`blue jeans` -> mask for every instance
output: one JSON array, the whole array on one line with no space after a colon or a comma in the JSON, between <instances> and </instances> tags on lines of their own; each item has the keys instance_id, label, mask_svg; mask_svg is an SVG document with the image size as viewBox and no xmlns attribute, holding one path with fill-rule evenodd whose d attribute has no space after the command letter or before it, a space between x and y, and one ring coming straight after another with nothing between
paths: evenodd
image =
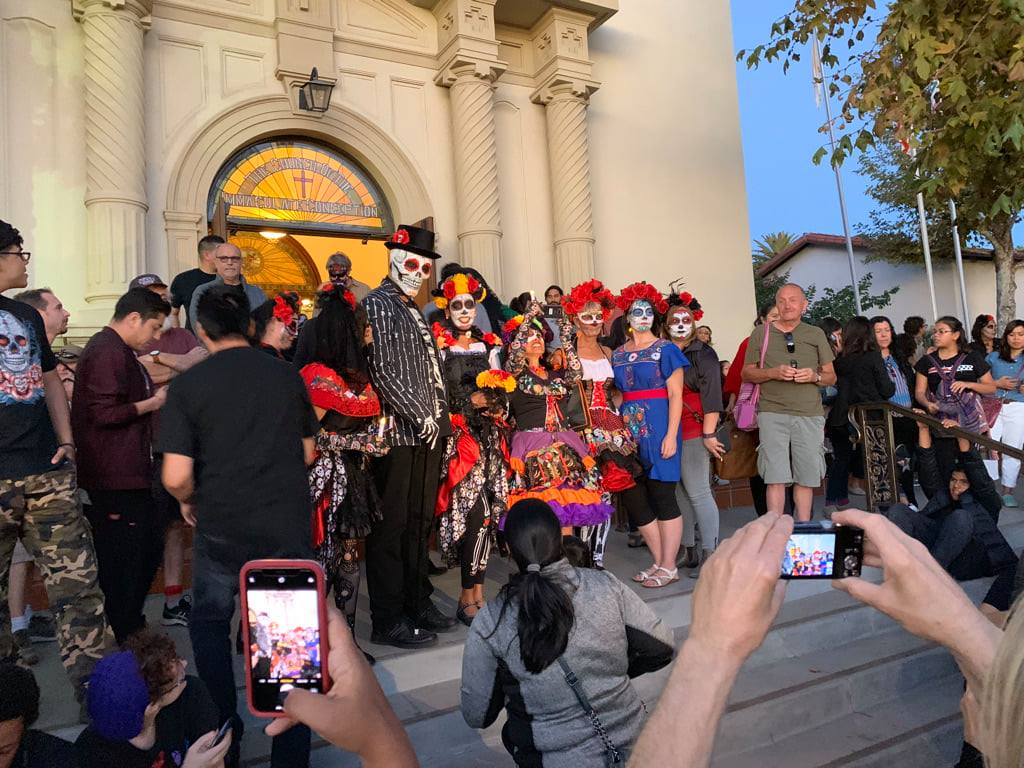
<instances>
[{"instance_id":1,"label":"blue jeans","mask_svg":"<svg viewBox=\"0 0 1024 768\"><path fill-rule=\"evenodd\" d=\"M272 552L248 553L238 542L212 541L198 534L195 538L193 561L193 607L190 617L189 630L198 675L206 685L219 710L221 722L233 717L233 743L224 764L229 768L235 768L238 764L244 725L237 713L238 701L232 663L231 620L235 610L235 601L239 588L239 575L241 568L247 560L278 555ZM311 730L299 724L272 741L271 768L309 768Z\"/></svg>"}]
</instances>

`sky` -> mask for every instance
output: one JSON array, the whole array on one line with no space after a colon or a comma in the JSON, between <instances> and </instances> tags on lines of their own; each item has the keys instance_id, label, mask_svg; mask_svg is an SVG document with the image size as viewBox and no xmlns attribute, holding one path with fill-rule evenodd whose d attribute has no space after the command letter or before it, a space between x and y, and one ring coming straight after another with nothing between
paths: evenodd
<instances>
[{"instance_id":1,"label":"sky","mask_svg":"<svg viewBox=\"0 0 1024 768\"><path fill-rule=\"evenodd\" d=\"M834 173L828 164L814 165L810 159L817 148L827 142L827 135L817 132L825 120L824 106L816 109L811 76L810 49L784 74L779 60L750 71L742 61L735 64L737 77L751 237L757 239L769 232L786 231L796 234L811 232L842 235L842 226ZM794 5L793 0L731 0L734 50L749 49L768 40L771 24ZM866 180L857 175L854 157L841 170L852 232L856 234L857 224L867 223L874 202L865 194ZM832 106L834 114L838 106L834 99Z\"/></svg>"}]
</instances>

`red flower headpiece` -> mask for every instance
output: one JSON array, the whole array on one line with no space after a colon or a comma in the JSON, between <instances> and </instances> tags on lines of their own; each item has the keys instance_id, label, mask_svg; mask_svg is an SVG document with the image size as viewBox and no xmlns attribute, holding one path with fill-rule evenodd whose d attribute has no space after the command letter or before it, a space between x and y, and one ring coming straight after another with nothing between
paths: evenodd
<instances>
[{"instance_id":1,"label":"red flower headpiece","mask_svg":"<svg viewBox=\"0 0 1024 768\"><path fill-rule=\"evenodd\" d=\"M643 281L632 284L623 289L616 299L618 307L627 312L635 301L648 301L658 314L663 315L668 311L668 304L664 296L652 285Z\"/></svg>"},{"instance_id":2,"label":"red flower headpiece","mask_svg":"<svg viewBox=\"0 0 1024 768\"><path fill-rule=\"evenodd\" d=\"M317 293L321 300L333 295L337 292L337 286L332 282L326 282L319 287ZM348 289L344 289L341 293L341 297L346 301L353 310L355 310L357 300L353 293Z\"/></svg>"},{"instance_id":3,"label":"red flower headpiece","mask_svg":"<svg viewBox=\"0 0 1024 768\"><path fill-rule=\"evenodd\" d=\"M487 291L476 278L471 275L462 273L456 273L447 279L438 290L433 291L435 305L444 310L450 300L461 294L467 294L472 296L476 302L480 302L487 296Z\"/></svg>"},{"instance_id":4,"label":"red flower headpiece","mask_svg":"<svg viewBox=\"0 0 1024 768\"><path fill-rule=\"evenodd\" d=\"M291 303L283 295L278 295L274 300L273 316L286 326L291 326L295 318L295 312Z\"/></svg>"},{"instance_id":5,"label":"red flower headpiece","mask_svg":"<svg viewBox=\"0 0 1024 768\"><path fill-rule=\"evenodd\" d=\"M681 306L685 307L690 310L692 316L694 321L700 321L704 314L699 301L690 293L686 291L677 294L673 289L668 298L669 309Z\"/></svg>"},{"instance_id":6,"label":"red flower headpiece","mask_svg":"<svg viewBox=\"0 0 1024 768\"><path fill-rule=\"evenodd\" d=\"M395 231L390 240L396 244L408 244L410 241L409 234L407 230L400 228Z\"/></svg>"},{"instance_id":7,"label":"red flower headpiece","mask_svg":"<svg viewBox=\"0 0 1024 768\"><path fill-rule=\"evenodd\" d=\"M574 317L580 313L587 303L596 303L600 305L602 311L603 319L607 321L616 304L615 296L598 279L593 279L575 286L568 295L562 300L562 307L567 315Z\"/></svg>"}]
</instances>

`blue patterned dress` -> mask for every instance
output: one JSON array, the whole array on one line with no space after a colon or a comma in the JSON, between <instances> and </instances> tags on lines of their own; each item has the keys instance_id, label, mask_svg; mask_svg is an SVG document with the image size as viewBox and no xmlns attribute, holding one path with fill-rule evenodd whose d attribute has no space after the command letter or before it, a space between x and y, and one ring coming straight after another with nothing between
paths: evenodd
<instances>
[{"instance_id":1,"label":"blue patterned dress","mask_svg":"<svg viewBox=\"0 0 1024 768\"><path fill-rule=\"evenodd\" d=\"M680 478L682 443L681 430L677 430L677 454L669 459L661 459L661 446L668 429L669 403L665 383L675 371L690 366L685 356L671 341L659 339L644 350L629 351L623 346L614 351L612 361L616 385L624 395L621 414L626 426L634 436L639 448L638 458L650 479L666 482L678 482Z\"/></svg>"}]
</instances>

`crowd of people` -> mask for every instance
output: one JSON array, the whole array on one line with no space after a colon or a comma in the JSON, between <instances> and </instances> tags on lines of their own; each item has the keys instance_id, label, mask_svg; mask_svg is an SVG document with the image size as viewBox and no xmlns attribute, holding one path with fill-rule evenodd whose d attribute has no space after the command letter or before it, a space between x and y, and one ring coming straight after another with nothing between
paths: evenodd
<instances>
[{"instance_id":1,"label":"crowd of people","mask_svg":"<svg viewBox=\"0 0 1024 768\"><path fill-rule=\"evenodd\" d=\"M1012 496L1020 463L1003 461L1000 495L970 442L916 428L909 417L894 430L903 452L902 499L881 522L844 510L864 469L848 425L856 404L888 400L1020 447L1023 437L1024 321L1012 322L999 340L991 317L978 318L970 345L958 320L943 316L930 328L910 317L899 336L884 316L816 327L802 321L809 304L800 286L784 285L730 363L717 355L700 302L690 291L636 281L616 294L596 279L502 302L478 271L448 262L440 272L427 314L415 303L439 258L431 231L402 224L388 240L389 272L375 289L357 282L345 254L331 255L309 319L295 294L268 296L244 279L240 249L213 234L199 241L199 266L167 282L150 273L132 279L107 325L83 347L50 347L67 328L68 314L49 288L0 299L0 594L10 597L10 621L0 622L0 659L33 664L34 619L27 611L24 573L33 559L44 577L63 660L88 724L76 747L83 764L235 766L243 731L232 664L238 573L253 558L308 558L322 564L332 600L329 669L346 681L324 695L295 690L284 702L288 718L272 723L272 766L307 766L311 727L372 765L412 765L416 757L368 668L375 660L355 643L356 606L365 569L374 644L427 647L460 622L471 628L464 653L463 712L469 725L485 728L507 709L502 741L519 765L596 765L644 754L653 763L676 735L652 733L679 688L706 692L709 724L718 715L739 663L759 644L781 599L776 583L783 562L814 575L832 568L828 556L785 550L791 518L810 520L814 493L827 475L826 515L864 527L892 581L926 579L886 553L915 537L958 579L996 576L985 610L1002 617L1011 603L1017 558L997 528L999 508L1017 505ZM691 632L658 711L650 718L629 679L672 663L673 635L634 591L602 568L618 509L652 563L630 577L641 589L662 590L686 572L698 581ZM733 426L761 441L749 484L760 517L722 545L713 484ZM303 673L319 648L314 628L279 627L255 614L247 644L252 666L274 677ZM143 605L161 566L164 584L163 624L187 626L198 677L188 676L172 642L147 628ZM29 258L17 229L0 221L0 293L26 287ZM458 568L461 589L454 617L432 601L430 541L434 540L444 567ZM497 595L484 594L488 562L499 551L519 568ZM922 625L870 589L845 582L843 588L918 630ZM362 691L363 727L330 721L327 714L351 699ZM192 597L184 589L185 527L192 527ZM681 752L706 761L713 727ZM760 561L744 596L739 558ZM683 666L707 663L709 651L720 653L707 680ZM210 732L229 720L230 736L220 741ZM919 510L915 474L929 499ZM30 707L17 716L26 729L34 718ZM979 693L984 669L970 670ZM387 746L367 741L390 732Z\"/></svg>"}]
</instances>

